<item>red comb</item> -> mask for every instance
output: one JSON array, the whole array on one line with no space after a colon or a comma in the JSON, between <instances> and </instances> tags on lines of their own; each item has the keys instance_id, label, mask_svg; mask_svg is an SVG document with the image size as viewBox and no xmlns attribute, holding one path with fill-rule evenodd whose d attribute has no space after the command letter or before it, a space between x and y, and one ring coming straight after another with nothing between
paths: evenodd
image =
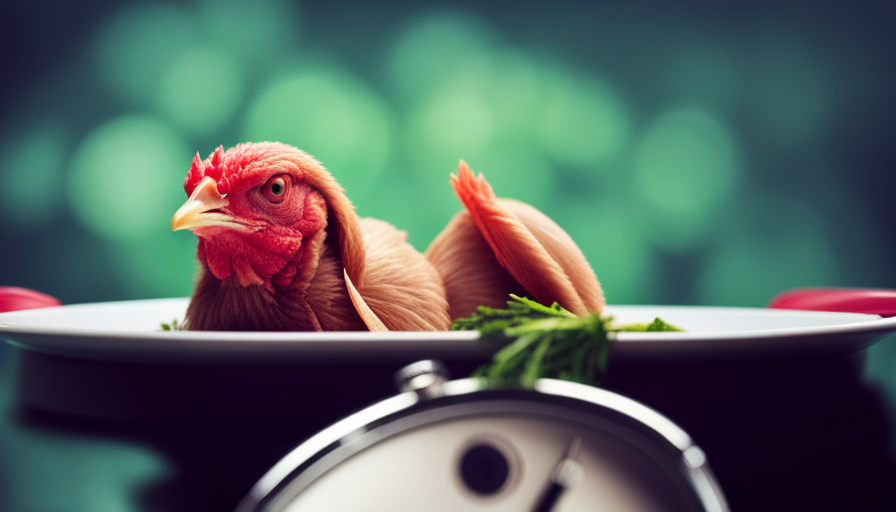
<instances>
[{"instance_id":1,"label":"red comb","mask_svg":"<svg viewBox=\"0 0 896 512\"><path fill-rule=\"evenodd\" d=\"M203 163L198 151L193 159L191 167L184 181L184 189L189 197L202 178L202 169Z\"/></svg>"},{"instance_id":2,"label":"red comb","mask_svg":"<svg viewBox=\"0 0 896 512\"><path fill-rule=\"evenodd\" d=\"M215 151L210 159L210 163L205 172L205 176L213 178L216 182L220 180L224 171L224 149L221 144Z\"/></svg>"},{"instance_id":3,"label":"red comb","mask_svg":"<svg viewBox=\"0 0 896 512\"><path fill-rule=\"evenodd\" d=\"M184 183L184 189L189 197L195 188L203 178L210 177L218 183L218 189L219 193L226 194L229 189L229 185L226 179L222 179L226 170L225 159L225 150L221 144L215 151L208 160L208 162L204 162L201 158L199 153L197 152L192 162L191 168L186 177Z\"/></svg>"}]
</instances>

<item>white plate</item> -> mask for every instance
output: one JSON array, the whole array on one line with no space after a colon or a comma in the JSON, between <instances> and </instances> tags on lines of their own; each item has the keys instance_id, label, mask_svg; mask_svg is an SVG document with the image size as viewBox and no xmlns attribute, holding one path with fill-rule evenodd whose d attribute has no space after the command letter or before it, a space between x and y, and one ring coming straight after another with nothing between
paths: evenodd
<instances>
[{"instance_id":1,"label":"white plate","mask_svg":"<svg viewBox=\"0 0 896 512\"><path fill-rule=\"evenodd\" d=\"M23 349L69 357L110 361L138 361L173 363L284 364L330 360L350 362L407 360L409 356L439 358L447 360L486 358L495 349L479 340L476 332L391 332L387 333L347 332L304 333L300 332L226 332L160 331L160 323L183 318L189 299L177 298L75 305L0 314L0 337ZM606 312L622 324L650 322L657 316L688 331L655 333L629 332L619 333L611 355L612 364L629 364L808 357L861 350L896 331L896 317L883 319L875 315L762 309L676 306L617 306L607 306Z\"/></svg>"}]
</instances>

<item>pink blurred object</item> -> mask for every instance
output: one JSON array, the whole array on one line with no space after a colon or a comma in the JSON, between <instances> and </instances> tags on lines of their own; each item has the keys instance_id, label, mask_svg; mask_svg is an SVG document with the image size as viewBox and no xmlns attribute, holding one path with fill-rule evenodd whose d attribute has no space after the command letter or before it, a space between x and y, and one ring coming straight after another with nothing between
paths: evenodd
<instances>
[{"instance_id":1,"label":"pink blurred object","mask_svg":"<svg viewBox=\"0 0 896 512\"><path fill-rule=\"evenodd\" d=\"M0 313L5 312L30 309L59 306L63 303L52 296L25 288L0 286Z\"/></svg>"},{"instance_id":2,"label":"pink blurred object","mask_svg":"<svg viewBox=\"0 0 896 512\"><path fill-rule=\"evenodd\" d=\"M878 289L821 288L803 288L784 291L772 298L768 305L768 308L824 311L835 312L850 312L880 315L882 317L889 317L896 316L896 290Z\"/></svg>"}]
</instances>

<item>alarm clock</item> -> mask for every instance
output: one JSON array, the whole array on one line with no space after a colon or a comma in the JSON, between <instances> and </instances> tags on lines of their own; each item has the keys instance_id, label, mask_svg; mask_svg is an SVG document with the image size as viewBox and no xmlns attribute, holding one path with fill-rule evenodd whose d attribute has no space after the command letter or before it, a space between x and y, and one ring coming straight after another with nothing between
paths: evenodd
<instances>
[{"instance_id":1,"label":"alarm clock","mask_svg":"<svg viewBox=\"0 0 896 512\"><path fill-rule=\"evenodd\" d=\"M502 511L563 512L604 510L621 512L686 511L726 512L729 508L704 454L685 431L659 413L626 397L587 385L552 379L537 380L531 389L488 389L477 379L448 380L442 363L426 360L405 367L395 375L400 393L347 417L308 439L278 462L257 482L237 508L237 512L357 511Z\"/></svg>"}]
</instances>

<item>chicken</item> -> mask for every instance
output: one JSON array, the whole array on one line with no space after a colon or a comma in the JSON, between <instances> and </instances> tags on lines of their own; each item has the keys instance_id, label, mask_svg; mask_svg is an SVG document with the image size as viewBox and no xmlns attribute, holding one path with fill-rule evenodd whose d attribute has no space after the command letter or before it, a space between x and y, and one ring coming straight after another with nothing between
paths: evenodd
<instances>
[{"instance_id":1,"label":"chicken","mask_svg":"<svg viewBox=\"0 0 896 512\"><path fill-rule=\"evenodd\" d=\"M594 272L579 248L564 230L537 209L518 201L497 198L481 173L477 179L465 162L461 161L457 175L451 175L451 184L466 209L458 213L428 247L425 254L442 276L450 307L449 314L452 319L469 316L478 306L501 307L506 305L508 293L528 296L543 304L557 303L575 314L600 313L605 303L603 292Z\"/></svg>"},{"instance_id":2,"label":"chicken","mask_svg":"<svg viewBox=\"0 0 896 512\"><path fill-rule=\"evenodd\" d=\"M204 162L197 154L183 184L189 198L170 221L172 230L191 229L198 238L199 274L184 323L189 330L258 330L281 331L361 330L445 330L449 327L448 306L440 275L424 256L407 243L405 233L382 221L360 218L336 181L312 156L282 143L244 143L226 151L221 146Z\"/></svg>"},{"instance_id":3,"label":"chicken","mask_svg":"<svg viewBox=\"0 0 896 512\"><path fill-rule=\"evenodd\" d=\"M496 198L489 184L461 161L458 175L451 175L451 185L466 208L455 216L422 255L406 242L407 234L380 220L358 218L351 203L333 177L307 153L281 143L245 143L226 151L221 146L204 162L197 153L183 186L189 198L171 219L172 230L191 229L197 236L200 271L183 326L192 330L445 330L453 319L470 315L479 306L503 307L510 293L529 296L545 304L556 302L576 314L601 311L605 301L599 282L578 247L560 227L533 207L517 201Z\"/></svg>"}]
</instances>

